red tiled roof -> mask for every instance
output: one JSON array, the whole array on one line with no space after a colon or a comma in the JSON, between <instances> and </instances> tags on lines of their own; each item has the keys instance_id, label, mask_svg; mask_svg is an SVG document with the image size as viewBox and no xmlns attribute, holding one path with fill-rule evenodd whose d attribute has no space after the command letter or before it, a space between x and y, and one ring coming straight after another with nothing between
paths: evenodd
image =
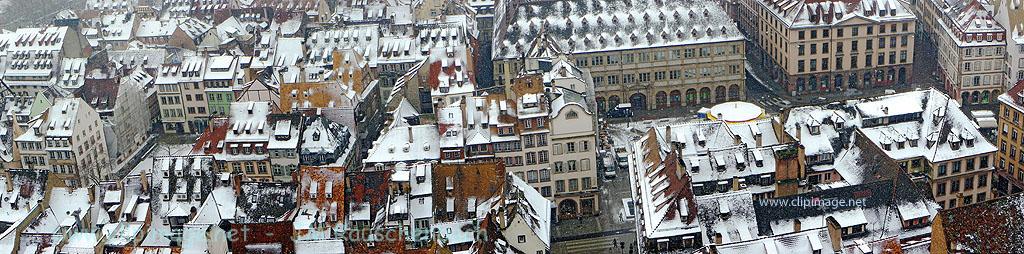
<instances>
[{"instance_id":1,"label":"red tiled roof","mask_svg":"<svg viewBox=\"0 0 1024 254\"><path fill-rule=\"evenodd\" d=\"M1007 91L1007 94L1012 98L1013 98L1014 102L1020 102L1021 100L1021 95L1023 91L1024 93L1024 80L1021 80Z\"/></svg>"},{"instance_id":2,"label":"red tiled roof","mask_svg":"<svg viewBox=\"0 0 1024 254\"><path fill-rule=\"evenodd\" d=\"M229 123L228 118L217 118L211 120L211 124L195 142L190 154L196 155L197 154L203 154L207 155L218 154L222 152L222 149L218 147L218 143L224 140L229 129L228 125Z\"/></svg>"},{"instance_id":3,"label":"red tiled roof","mask_svg":"<svg viewBox=\"0 0 1024 254\"><path fill-rule=\"evenodd\" d=\"M974 204L940 211L937 217L941 219L942 231L935 232L944 234L949 249L982 253L1024 253L1024 209L1021 205L1024 200L1024 195L1019 194Z\"/></svg>"}]
</instances>

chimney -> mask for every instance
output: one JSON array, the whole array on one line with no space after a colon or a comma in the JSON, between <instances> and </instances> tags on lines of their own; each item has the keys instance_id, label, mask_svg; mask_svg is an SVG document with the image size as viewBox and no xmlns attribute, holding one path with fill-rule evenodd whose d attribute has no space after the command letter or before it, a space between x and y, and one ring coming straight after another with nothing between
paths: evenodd
<instances>
[{"instance_id":1,"label":"chimney","mask_svg":"<svg viewBox=\"0 0 1024 254\"><path fill-rule=\"evenodd\" d=\"M413 137L412 126L407 126L408 139L408 143L413 143Z\"/></svg>"},{"instance_id":2,"label":"chimney","mask_svg":"<svg viewBox=\"0 0 1024 254\"><path fill-rule=\"evenodd\" d=\"M722 244L723 240L723 237L721 233L715 233L714 238L714 242L717 246L718 245Z\"/></svg>"},{"instance_id":3,"label":"chimney","mask_svg":"<svg viewBox=\"0 0 1024 254\"><path fill-rule=\"evenodd\" d=\"M801 229L801 223L799 219L794 219L793 226L793 231L795 232L799 232Z\"/></svg>"},{"instance_id":4,"label":"chimney","mask_svg":"<svg viewBox=\"0 0 1024 254\"><path fill-rule=\"evenodd\" d=\"M672 143L672 130L670 125L665 127L665 138L668 143Z\"/></svg>"}]
</instances>

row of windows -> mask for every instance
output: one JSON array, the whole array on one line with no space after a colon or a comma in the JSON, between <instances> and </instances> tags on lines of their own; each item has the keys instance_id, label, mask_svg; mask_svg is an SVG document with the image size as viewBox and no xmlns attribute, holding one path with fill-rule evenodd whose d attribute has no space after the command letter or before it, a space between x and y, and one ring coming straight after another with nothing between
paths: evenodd
<instances>
[{"instance_id":1,"label":"row of windows","mask_svg":"<svg viewBox=\"0 0 1024 254\"><path fill-rule=\"evenodd\" d=\"M975 187L980 188L988 187L988 173L975 176L971 176L960 179L954 179L950 181L939 181L936 185L936 197L940 197L949 194L956 194L962 190L964 191L973 190ZM947 182L949 187L949 192L947 192Z\"/></svg>"},{"instance_id":2,"label":"row of windows","mask_svg":"<svg viewBox=\"0 0 1024 254\"><path fill-rule=\"evenodd\" d=\"M255 162L240 162L232 163L232 172L242 172L243 165L244 163L244 170L245 174L250 175L258 173L259 174L267 174L268 172L266 163L262 161Z\"/></svg>"},{"instance_id":3,"label":"row of windows","mask_svg":"<svg viewBox=\"0 0 1024 254\"><path fill-rule=\"evenodd\" d=\"M965 195L963 198L963 205L967 205L978 202L983 202L987 200L987 192L980 192L973 196L969 195ZM954 208L957 207L957 199L952 199L947 201L938 201L938 204L944 209Z\"/></svg>"},{"instance_id":4,"label":"row of windows","mask_svg":"<svg viewBox=\"0 0 1024 254\"><path fill-rule=\"evenodd\" d=\"M988 75L968 75L970 76L965 75L962 79L963 80L962 85L964 87L982 86L986 86L996 84L1002 84L1001 74L990 74Z\"/></svg>"},{"instance_id":5,"label":"row of windows","mask_svg":"<svg viewBox=\"0 0 1024 254\"><path fill-rule=\"evenodd\" d=\"M965 168L966 168L965 172L970 172L976 169L984 169L989 167L989 155L981 156L977 159L973 158L969 158L962 160L956 160L946 163L942 163L938 165L937 176L942 177L948 175L955 175L960 173Z\"/></svg>"},{"instance_id":6,"label":"row of windows","mask_svg":"<svg viewBox=\"0 0 1024 254\"><path fill-rule=\"evenodd\" d=\"M798 55L803 56L807 54L808 48L810 55L818 54L820 48L820 53L824 54L828 54L831 49L829 42L825 42L820 44L814 43L797 45ZM884 49L888 46L892 48L896 47L897 43L897 36L892 36L890 37L885 37L877 38L878 49ZM837 54L841 54L845 52L845 42L839 41L835 43L835 50ZM850 53L856 53L859 49L860 41L855 40L850 42ZM874 50L875 40L873 39L864 40L865 50ZM909 35L904 35L900 37L900 47L906 47L909 43Z\"/></svg>"},{"instance_id":7,"label":"row of windows","mask_svg":"<svg viewBox=\"0 0 1024 254\"><path fill-rule=\"evenodd\" d=\"M50 151L49 150L48 155L51 160L69 160L74 158L72 152L70 151Z\"/></svg>"},{"instance_id":8,"label":"row of windows","mask_svg":"<svg viewBox=\"0 0 1024 254\"><path fill-rule=\"evenodd\" d=\"M828 58L820 58L822 59L798 60L797 63L797 73L812 72L818 71L820 65L820 70L823 71L829 70L829 64L830 62ZM880 66L888 64L890 65L907 63L908 59L907 51L899 51L899 56L898 63L896 52L889 52L888 57L888 62L886 62L885 54L878 54L876 58L876 65ZM840 56L835 58L835 70L842 70L845 68L843 64L845 57ZM873 54L867 53L864 58L864 67L872 67L872 62ZM850 60L849 68L854 69L859 68L858 62L858 57L851 55Z\"/></svg>"},{"instance_id":9,"label":"row of windows","mask_svg":"<svg viewBox=\"0 0 1024 254\"><path fill-rule=\"evenodd\" d=\"M737 64L726 64L728 65L705 66L697 68L687 68L684 70L678 70L647 72L630 73L619 75L597 76L593 77L595 86L605 85L630 84L641 82L645 82L671 80L677 80L681 78L709 77L714 76L730 74L737 74L741 73L741 65Z\"/></svg>"},{"instance_id":10,"label":"row of windows","mask_svg":"<svg viewBox=\"0 0 1024 254\"><path fill-rule=\"evenodd\" d=\"M588 140L583 140L585 141L575 142L557 143L553 145L553 151L554 155L560 155L564 153L568 153L585 152L590 151L590 145Z\"/></svg>"},{"instance_id":11,"label":"row of windows","mask_svg":"<svg viewBox=\"0 0 1024 254\"><path fill-rule=\"evenodd\" d=\"M590 190L596 187L593 182L591 177L585 177L577 179L559 180L555 181L555 193L572 192L583 191ZM565 184L568 183L568 186Z\"/></svg>"},{"instance_id":12,"label":"row of windows","mask_svg":"<svg viewBox=\"0 0 1024 254\"><path fill-rule=\"evenodd\" d=\"M571 172L575 172L579 170L586 171L591 169L591 164L589 159L581 159L577 164L577 160L569 160L564 162L560 161L554 162L555 173Z\"/></svg>"},{"instance_id":13,"label":"row of windows","mask_svg":"<svg viewBox=\"0 0 1024 254\"><path fill-rule=\"evenodd\" d=\"M543 147L548 145L548 139L546 133L542 133L538 134L534 134L522 135L521 138L523 142L525 148Z\"/></svg>"},{"instance_id":14,"label":"row of windows","mask_svg":"<svg viewBox=\"0 0 1024 254\"><path fill-rule=\"evenodd\" d=\"M979 61L965 61L963 65L963 71L990 71L992 70L997 71L1001 71L1003 68L1003 64L1001 60L983 60Z\"/></svg>"},{"instance_id":15,"label":"row of windows","mask_svg":"<svg viewBox=\"0 0 1024 254\"><path fill-rule=\"evenodd\" d=\"M643 63L648 63L654 61L677 60L699 57L722 56L728 54L734 55L740 53L739 45L718 45L716 46L709 46L697 48L692 48L665 50L655 50L640 52L630 52L621 54L587 57L578 57L576 60L576 65L581 67L610 65Z\"/></svg>"},{"instance_id":16,"label":"row of windows","mask_svg":"<svg viewBox=\"0 0 1024 254\"><path fill-rule=\"evenodd\" d=\"M803 40L809 36L809 39L817 39L819 34L818 28L813 30L802 30L798 31L798 40ZM841 38L845 36L845 27L840 27L835 29L836 31L836 38ZM873 35L875 31L875 25L865 25L867 35ZM829 38L830 34L830 29L820 29L821 38ZM897 33L897 24L893 23L888 25L888 33ZM851 36L860 36L860 27L856 26L851 28ZM887 24L880 24L876 27L878 28L878 34L886 33ZM899 26L901 32L908 32L909 28L909 23L901 23ZM886 10L880 10L883 12Z\"/></svg>"},{"instance_id":17,"label":"row of windows","mask_svg":"<svg viewBox=\"0 0 1024 254\"><path fill-rule=\"evenodd\" d=\"M965 57L973 57L994 56L1003 56L1003 46L997 46L995 47L982 47L964 48L963 53Z\"/></svg>"}]
</instances>

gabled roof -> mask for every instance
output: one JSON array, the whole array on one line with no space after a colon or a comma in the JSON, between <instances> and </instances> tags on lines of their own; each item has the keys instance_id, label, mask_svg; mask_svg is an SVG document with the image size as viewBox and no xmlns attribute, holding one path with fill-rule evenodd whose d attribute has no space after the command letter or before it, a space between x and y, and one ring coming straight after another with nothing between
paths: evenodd
<instances>
[{"instance_id":1,"label":"gabled roof","mask_svg":"<svg viewBox=\"0 0 1024 254\"><path fill-rule=\"evenodd\" d=\"M655 129L651 129L633 144L633 153L630 159L635 166L630 169L631 178L636 180L632 184L635 188L633 195L637 203L637 210L644 210L638 214L637 220L644 220L639 225L638 233L648 239L655 239L699 233L700 229L696 214L697 208L691 186L691 179L680 167L679 160L676 153Z\"/></svg>"}]
</instances>

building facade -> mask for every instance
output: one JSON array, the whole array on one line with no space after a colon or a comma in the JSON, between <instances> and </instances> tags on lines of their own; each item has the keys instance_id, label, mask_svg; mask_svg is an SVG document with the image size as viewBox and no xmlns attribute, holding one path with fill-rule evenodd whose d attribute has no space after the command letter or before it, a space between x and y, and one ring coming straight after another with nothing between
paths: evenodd
<instances>
[{"instance_id":1,"label":"building facade","mask_svg":"<svg viewBox=\"0 0 1024 254\"><path fill-rule=\"evenodd\" d=\"M72 186L82 185L110 179L111 168L104 136L103 126L98 113L94 110L84 101L78 98L59 98L44 116L30 123L31 128L14 140L22 151L22 160L27 161L30 168L39 169L48 169L59 179Z\"/></svg>"},{"instance_id":2,"label":"building facade","mask_svg":"<svg viewBox=\"0 0 1024 254\"><path fill-rule=\"evenodd\" d=\"M1022 123L1024 116L1024 83L1018 83L1005 94L999 95L998 99L1000 103L999 109L998 126L998 134L997 143L999 150L996 157L998 157L997 170L1000 180L996 191L1001 195L1011 195L1024 191L1024 123Z\"/></svg>"},{"instance_id":3,"label":"building facade","mask_svg":"<svg viewBox=\"0 0 1024 254\"><path fill-rule=\"evenodd\" d=\"M621 103L631 103L634 109L656 109L698 105L706 105L745 98L744 40L733 21L717 3L712 1L678 2L644 1L637 3L629 1L612 1L595 7L584 1L565 1L549 6L550 2L500 2L495 12L495 28L492 47L494 86L508 85L526 67L525 59L533 46L544 43L553 44L563 53L569 53L576 66L590 69L596 93L595 98L598 112L604 112ZM643 29L639 27L661 27L658 29ZM538 19L550 21L544 22L530 21Z\"/></svg>"},{"instance_id":4,"label":"building facade","mask_svg":"<svg viewBox=\"0 0 1024 254\"><path fill-rule=\"evenodd\" d=\"M935 17L925 22L931 30L930 33L935 41L939 58L938 62L944 82L946 92L962 104L986 104L994 102L996 97L1005 90L1006 82L1005 60L1007 43L1006 30L995 19L992 12L993 6L987 2L979 1L971 1L955 6L943 1L923 1L923 12Z\"/></svg>"},{"instance_id":5,"label":"building facade","mask_svg":"<svg viewBox=\"0 0 1024 254\"><path fill-rule=\"evenodd\" d=\"M851 89L860 89L908 84L913 65L915 24L917 19L908 6L899 1L859 1L850 5L837 4L831 5L816 1L798 1L780 2L745 0L740 3L746 15L755 17L740 24L759 49L753 50L771 78L792 95L811 94L821 94Z\"/></svg>"},{"instance_id":6,"label":"building facade","mask_svg":"<svg viewBox=\"0 0 1024 254\"><path fill-rule=\"evenodd\" d=\"M210 114L205 86L203 80L205 59L201 57L187 57L179 64L170 64L161 67L155 82L158 88L157 94L160 111L160 118L164 133L201 133L208 125Z\"/></svg>"}]
</instances>

